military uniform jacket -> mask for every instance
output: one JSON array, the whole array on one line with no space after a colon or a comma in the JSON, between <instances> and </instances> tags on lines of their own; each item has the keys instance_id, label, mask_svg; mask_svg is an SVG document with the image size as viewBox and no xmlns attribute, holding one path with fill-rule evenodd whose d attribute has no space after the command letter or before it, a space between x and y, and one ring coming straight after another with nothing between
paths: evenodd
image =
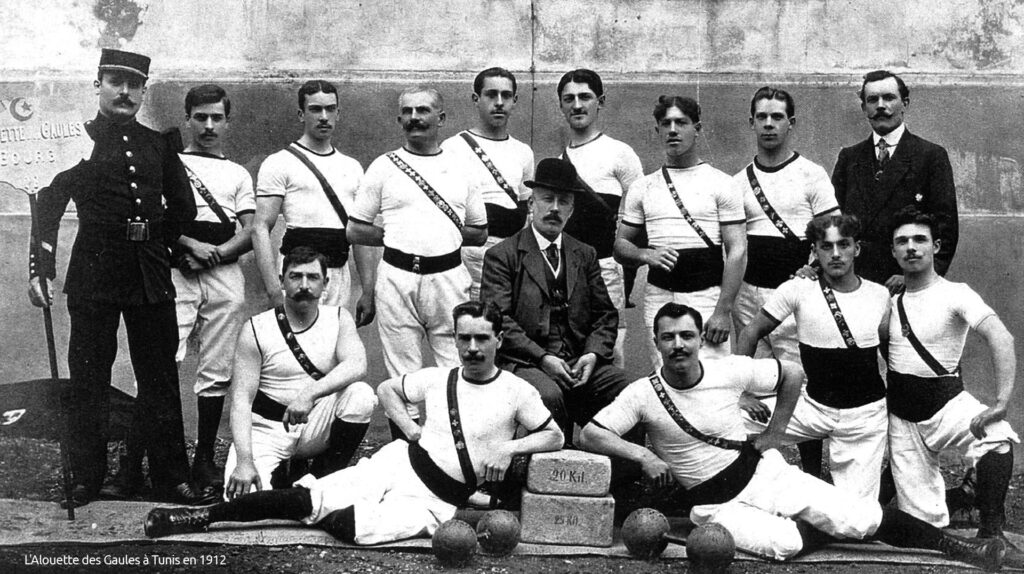
<instances>
[{"instance_id":1,"label":"military uniform jacket","mask_svg":"<svg viewBox=\"0 0 1024 574\"><path fill-rule=\"evenodd\" d=\"M882 284L893 274L903 274L891 253L891 238L889 228L896 212L907 205L916 204L922 211L943 215L946 219L946 232L942 237L941 249L935 256L936 271L944 275L954 255L958 238L958 219L956 195L951 166L945 149L906 131L884 169L879 172L873 138L841 150L832 177L836 198L843 213L855 215L860 219L863 226L861 255L857 258L857 273L863 277Z\"/></svg>"},{"instance_id":2,"label":"military uniform jacket","mask_svg":"<svg viewBox=\"0 0 1024 574\"><path fill-rule=\"evenodd\" d=\"M44 244L39 259L30 256L30 276L55 277L55 255L60 221L70 199L75 201L79 222L79 229L72 251L63 290L69 297L128 305L135 305L173 300L176 294L171 280L168 246L177 240L183 224L196 216L196 206L186 173L176 152L181 143L177 130L164 137L134 120L124 125L119 125L98 114L95 120L86 124L86 131L95 143L90 158L57 175L51 185L39 191L37 226L33 231ZM128 241L127 236L128 221L149 222L150 234L146 241Z\"/></svg>"}]
</instances>

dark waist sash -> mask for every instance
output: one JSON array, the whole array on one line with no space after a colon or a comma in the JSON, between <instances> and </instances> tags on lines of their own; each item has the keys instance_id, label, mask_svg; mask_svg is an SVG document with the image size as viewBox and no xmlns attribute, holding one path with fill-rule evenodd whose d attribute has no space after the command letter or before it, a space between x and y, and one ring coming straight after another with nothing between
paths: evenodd
<instances>
[{"instance_id":1,"label":"dark waist sash","mask_svg":"<svg viewBox=\"0 0 1024 574\"><path fill-rule=\"evenodd\" d=\"M285 233L281 245L280 252L285 255L298 246L307 246L326 256L328 260L328 267L343 267L349 259L349 246L344 229L326 228L288 228Z\"/></svg>"},{"instance_id":2,"label":"dark waist sash","mask_svg":"<svg viewBox=\"0 0 1024 574\"><path fill-rule=\"evenodd\" d=\"M234 222L230 223L195 221L185 223L182 235L199 241L213 245L220 245L231 239L235 234L236 230L236 226ZM236 257L228 259L222 259L220 263L224 264L236 262L239 258ZM186 251L182 246L175 247L175 254L182 253Z\"/></svg>"},{"instance_id":3,"label":"dark waist sash","mask_svg":"<svg viewBox=\"0 0 1024 574\"><path fill-rule=\"evenodd\" d=\"M959 370L954 374L938 377L923 377L895 372L891 368L888 372L887 406L890 413L910 422L920 422L931 418L950 400L964 390Z\"/></svg>"},{"instance_id":4,"label":"dark waist sash","mask_svg":"<svg viewBox=\"0 0 1024 574\"><path fill-rule=\"evenodd\" d=\"M743 447L739 452L739 457L731 464L714 476L706 481L687 490L687 498L693 505L716 504L721 504L733 499L745 488L752 478L761 459L761 453L750 443L745 443Z\"/></svg>"},{"instance_id":5,"label":"dark waist sash","mask_svg":"<svg viewBox=\"0 0 1024 574\"><path fill-rule=\"evenodd\" d=\"M721 247L713 248L699 248L678 250L678 260L672 271L668 272L658 268L651 267L648 272L647 282L662 289L680 293L700 291L711 287L720 285L724 268L724 264Z\"/></svg>"},{"instance_id":6,"label":"dark waist sash","mask_svg":"<svg viewBox=\"0 0 1024 574\"><path fill-rule=\"evenodd\" d=\"M814 400L826 406L834 408L855 408L881 399L886 396L886 388L878 372L877 347L861 348L818 348L799 343L801 361L808 379L807 393Z\"/></svg>"},{"instance_id":7,"label":"dark waist sash","mask_svg":"<svg viewBox=\"0 0 1024 574\"><path fill-rule=\"evenodd\" d=\"M507 238L519 231L526 225L527 213L524 205L516 209L510 209L491 203L486 203L485 208L487 216L488 226L488 233L490 237Z\"/></svg>"},{"instance_id":8,"label":"dark waist sash","mask_svg":"<svg viewBox=\"0 0 1024 574\"><path fill-rule=\"evenodd\" d=\"M251 411L255 414L269 420L282 421L287 407L271 398L262 391L258 389L253 401Z\"/></svg>"},{"instance_id":9,"label":"dark waist sash","mask_svg":"<svg viewBox=\"0 0 1024 574\"><path fill-rule=\"evenodd\" d=\"M406 271L423 275L438 273L450 270L462 264L461 253L458 249L450 253L439 256L422 256L409 254L393 248L385 247L383 255L383 260L393 266Z\"/></svg>"},{"instance_id":10,"label":"dark waist sash","mask_svg":"<svg viewBox=\"0 0 1024 574\"><path fill-rule=\"evenodd\" d=\"M436 496L442 500L456 506L463 506L475 489L466 484L451 477L435 464L427 452L417 442L411 442L408 448L410 465L423 484Z\"/></svg>"},{"instance_id":11,"label":"dark waist sash","mask_svg":"<svg viewBox=\"0 0 1024 574\"><path fill-rule=\"evenodd\" d=\"M784 238L748 235L748 257L744 281L754 286L768 288L776 288L791 277L793 273L808 262L808 257L810 250L810 243L806 241L796 241Z\"/></svg>"}]
</instances>

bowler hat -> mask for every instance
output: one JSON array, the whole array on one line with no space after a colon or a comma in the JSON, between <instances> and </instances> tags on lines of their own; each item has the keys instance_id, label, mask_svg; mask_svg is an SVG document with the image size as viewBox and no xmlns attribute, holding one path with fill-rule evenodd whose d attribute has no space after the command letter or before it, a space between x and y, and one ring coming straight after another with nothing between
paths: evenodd
<instances>
[{"instance_id":1,"label":"bowler hat","mask_svg":"<svg viewBox=\"0 0 1024 574\"><path fill-rule=\"evenodd\" d=\"M533 180L524 181L524 185L530 188L542 187L556 191L579 193L585 192L574 165L569 161L558 158L547 158L540 161L536 168L535 176Z\"/></svg>"},{"instance_id":2,"label":"bowler hat","mask_svg":"<svg viewBox=\"0 0 1024 574\"><path fill-rule=\"evenodd\" d=\"M99 71L118 71L130 73L140 76L144 79L148 79L148 73L151 60L149 57L143 55L130 52L104 48L102 50L99 65Z\"/></svg>"}]
</instances>

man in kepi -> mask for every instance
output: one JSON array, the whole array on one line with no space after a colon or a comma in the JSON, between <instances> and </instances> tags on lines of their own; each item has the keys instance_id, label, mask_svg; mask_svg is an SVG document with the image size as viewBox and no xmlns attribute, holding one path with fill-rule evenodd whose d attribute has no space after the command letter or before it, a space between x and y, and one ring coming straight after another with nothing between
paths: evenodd
<instances>
[{"instance_id":1,"label":"man in kepi","mask_svg":"<svg viewBox=\"0 0 1024 574\"><path fill-rule=\"evenodd\" d=\"M425 366L420 345L425 337L432 352L434 365L452 367L458 364L450 308L470 298L471 277L462 262L461 246L482 246L487 238L487 220L483 201L478 189L471 186L457 157L440 147L439 132L446 119L443 98L437 90L427 87L414 87L401 92L397 120L405 136L403 146L376 159L368 168L347 228L347 239L355 245L384 246L383 261L379 267L376 289L378 324L385 365L389 376L393 377L417 371ZM397 437L397 428L392 426L392 435Z\"/></svg>"},{"instance_id":2,"label":"man in kepi","mask_svg":"<svg viewBox=\"0 0 1024 574\"><path fill-rule=\"evenodd\" d=\"M529 146L509 135L508 121L518 102L516 77L506 69L495 67L480 71L474 82L472 98L479 116L473 127L447 139L442 144L443 149L458 156L471 182L484 201L488 224L488 237L484 246L463 246L462 251L463 261L473 280L470 297L473 301L479 298L481 276L484 252L524 227L527 216L526 200L531 192L522 182L532 179L534 171L534 155Z\"/></svg>"},{"instance_id":3,"label":"man in kepi","mask_svg":"<svg viewBox=\"0 0 1024 574\"><path fill-rule=\"evenodd\" d=\"M644 473L657 484L681 483L687 490L687 497L694 505L689 518L698 525L716 521L730 531L739 550L782 561L833 538L872 539L894 546L939 550L953 558L996 571L1001 566L1006 546L1002 540L974 540L955 537L900 510L881 507L875 499L863 498L811 476L786 463L778 449L800 393L802 374L797 364L738 356L701 362L701 315L693 309L677 303L667 303L656 313L654 333L665 366L630 385L583 430L584 448L608 455L630 459L642 464ZM743 392L778 392L778 405L764 433L748 443L738 399ZM653 450L621 440L620 435L640 423L647 431Z\"/></svg>"},{"instance_id":4,"label":"man in kepi","mask_svg":"<svg viewBox=\"0 0 1024 574\"><path fill-rule=\"evenodd\" d=\"M510 370L536 387L568 440L572 437L572 422L584 426L595 413L611 401L625 385L625 374L612 364L612 352L616 334L618 314L609 298L595 249L562 232L573 215L576 195L583 193L572 163L549 157L538 164L535 180L525 182L534 191L528 203L532 214L532 224L492 248L485 255L481 292L481 300L495 302L502 311L504 335L499 352L499 365Z\"/></svg>"},{"instance_id":5,"label":"man in kepi","mask_svg":"<svg viewBox=\"0 0 1024 574\"><path fill-rule=\"evenodd\" d=\"M521 379L496 367L493 360L502 338L501 314L492 303L466 302L452 310L461 368L433 367L383 382L377 390L385 409L410 441L396 440L360 463L316 481L307 476L291 489L257 492L205 508L157 508L150 512L144 525L147 536L154 537L204 530L210 524L223 521L244 522L276 518L298 520L321 528L342 540L359 544L374 544L417 536L431 536L483 483L501 481L514 455L557 450L563 438L535 389ZM407 414L406 403L422 401L426 403L426 424L420 428ZM527 432L521 439L513 438L519 425Z\"/></svg>"},{"instance_id":6,"label":"man in kepi","mask_svg":"<svg viewBox=\"0 0 1024 574\"><path fill-rule=\"evenodd\" d=\"M373 391L366 383L357 381L365 375L366 355L351 315L343 307L320 305L320 299L329 282L326 257L307 247L299 245L284 257L281 280L285 295L284 304L253 317L245 324L238 338L232 388L231 430L233 439L225 470L225 498L235 498L256 489L271 488L271 475L281 462L296 458L313 458L309 471L316 476L323 476L347 466L366 432L377 401Z\"/></svg>"},{"instance_id":7,"label":"man in kepi","mask_svg":"<svg viewBox=\"0 0 1024 574\"><path fill-rule=\"evenodd\" d=\"M937 273L936 256L943 249L941 221L911 205L895 214L892 221L892 253L903 273L906 291L894 297L890 323L888 386L889 442L899 508L940 528L950 523L938 454L945 449L957 450L977 472L975 505L980 512L979 538L1003 538L1005 499L1013 467L1012 445L1020 441L1006 419L1015 379L1016 361L1013 337L993 310L966 284L947 281ZM995 368L995 403L989 407L964 390L960 364L968 330L975 330L986 342ZM1024 564L1024 555L1013 546L1007 556L1017 564Z\"/></svg>"},{"instance_id":8,"label":"man in kepi","mask_svg":"<svg viewBox=\"0 0 1024 574\"><path fill-rule=\"evenodd\" d=\"M71 326L68 355L70 382L62 396L68 426L68 447L74 483L71 499L63 503L81 506L96 498L106 472L110 371L118 349L117 332L122 317L125 323L133 367L138 386L133 427L142 429L141 443L149 455L151 476L158 495L179 503L203 502L188 483L189 469L185 447L176 358L178 336L168 248L178 240L183 224L196 216L196 206L186 173L175 150L182 144L176 131L168 139L135 121L146 89L150 59L139 54L103 49L96 86L100 112L85 128L95 143L90 158L57 176L49 187L40 190L38 226L31 231L42 243L42 250L30 258L30 301L37 306L51 305L53 292L41 290L40 276L46 277L48 288L55 275L55 255L59 224L69 201L74 199L80 224L64 284Z\"/></svg>"}]
</instances>

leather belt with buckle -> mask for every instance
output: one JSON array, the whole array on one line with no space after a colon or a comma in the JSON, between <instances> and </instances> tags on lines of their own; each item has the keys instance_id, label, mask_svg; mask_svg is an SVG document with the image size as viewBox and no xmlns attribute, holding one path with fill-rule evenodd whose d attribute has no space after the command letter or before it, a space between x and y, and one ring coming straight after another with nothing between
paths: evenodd
<instances>
[{"instance_id":1,"label":"leather belt with buckle","mask_svg":"<svg viewBox=\"0 0 1024 574\"><path fill-rule=\"evenodd\" d=\"M409 254L396 249L385 247L383 257L384 261L395 267L414 273L424 275L443 272L454 268L462 263L461 251L457 250L441 256L424 256Z\"/></svg>"},{"instance_id":2,"label":"leather belt with buckle","mask_svg":"<svg viewBox=\"0 0 1024 574\"><path fill-rule=\"evenodd\" d=\"M126 231L126 240L134 242L141 242L149 240L150 236L149 221L128 221Z\"/></svg>"}]
</instances>

